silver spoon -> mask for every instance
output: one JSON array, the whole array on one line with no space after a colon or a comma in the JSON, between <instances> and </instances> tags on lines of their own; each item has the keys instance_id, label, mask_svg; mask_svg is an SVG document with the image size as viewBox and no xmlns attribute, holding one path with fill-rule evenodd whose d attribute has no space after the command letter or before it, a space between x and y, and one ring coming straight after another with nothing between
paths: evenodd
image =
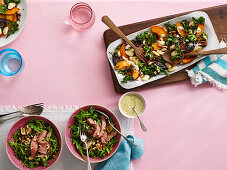
<instances>
[{"instance_id":1,"label":"silver spoon","mask_svg":"<svg viewBox=\"0 0 227 170\"><path fill-rule=\"evenodd\" d=\"M42 113L43 109L43 103L37 103L39 104L35 104L27 106L26 106L20 110L15 112L9 113L4 114L0 115L0 118L5 116L17 113L25 114L30 115L40 115Z\"/></svg>"},{"instance_id":2,"label":"silver spoon","mask_svg":"<svg viewBox=\"0 0 227 170\"><path fill-rule=\"evenodd\" d=\"M147 129L145 125L140 118L135 108L135 107L132 108L136 114L138 119L139 119L140 123L140 125L143 131L147 131Z\"/></svg>"}]
</instances>

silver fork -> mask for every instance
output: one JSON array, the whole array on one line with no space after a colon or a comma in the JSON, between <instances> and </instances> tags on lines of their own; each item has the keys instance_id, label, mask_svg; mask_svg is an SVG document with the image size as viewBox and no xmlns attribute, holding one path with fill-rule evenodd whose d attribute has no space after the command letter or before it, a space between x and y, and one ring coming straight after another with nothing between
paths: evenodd
<instances>
[{"instance_id":1,"label":"silver fork","mask_svg":"<svg viewBox=\"0 0 227 170\"><path fill-rule=\"evenodd\" d=\"M79 124L80 138L83 143L84 141L84 143L86 147L87 159L88 165L87 166L87 170L92 170L89 158L89 155L87 143L87 137L84 132L82 135L81 130L81 124Z\"/></svg>"},{"instance_id":2,"label":"silver fork","mask_svg":"<svg viewBox=\"0 0 227 170\"><path fill-rule=\"evenodd\" d=\"M126 137L120 132L119 132L117 128L114 127L111 123L109 118L106 114L101 111L97 110L94 110L101 114L105 116L107 118L108 122L113 129L114 129L123 137L132 145L135 147L137 146L137 145L133 143Z\"/></svg>"},{"instance_id":3,"label":"silver fork","mask_svg":"<svg viewBox=\"0 0 227 170\"><path fill-rule=\"evenodd\" d=\"M43 103L37 103L39 104L35 104L27 106L26 106L20 110L13 112L0 115L0 118L4 116L5 116L17 113L27 114L30 115L35 114L37 115L42 113L43 109Z\"/></svg>"}]
</instances>

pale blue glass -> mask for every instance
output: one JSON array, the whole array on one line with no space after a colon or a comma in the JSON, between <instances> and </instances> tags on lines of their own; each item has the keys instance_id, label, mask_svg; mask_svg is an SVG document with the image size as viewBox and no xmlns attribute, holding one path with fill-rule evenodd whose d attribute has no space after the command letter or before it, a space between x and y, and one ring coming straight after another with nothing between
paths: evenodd
<instances>
[{"instance_id":1,"label":"pale blue glass","mask_svg":"<svg viewBox=\"0 0 227 170\"><path fill-rule=\"evenodd\" d=\"M0 73L6 76L11 76L16 74L21 70L22 64L22 60L21 56L16 50L8 48L9 49L5 49L1 51L0 52Z\"/></svg>"}]
</instances>

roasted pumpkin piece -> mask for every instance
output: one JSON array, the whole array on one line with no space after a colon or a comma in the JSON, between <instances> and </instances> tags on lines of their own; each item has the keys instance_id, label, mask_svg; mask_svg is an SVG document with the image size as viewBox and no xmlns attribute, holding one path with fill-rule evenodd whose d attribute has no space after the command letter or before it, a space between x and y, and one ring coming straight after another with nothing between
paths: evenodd
<instances>
[{"instance_id":1,"label":"roasted pumpkin piece","mask_svg":"<svg viewBox=\"0 0 227 170\"><path fill-rule=\"evenodd\" d=\"M178 22L176 25L178 33L183 37L188 34L186 33L181 22Z\"/></svg>"},{"instance_id":2,"label":"roasted pumpkin piece","mask_svg":"<svg viewBox=\"0 0 227 170\"><path fill-rule=\"evenodd\" d=\"M15 14L19 12L21 10L17 7L15 7L9 10L5 10L7 11L5 13L1 13L1 10L0 13L3 14L10 15L11 14Z\"/></svg>"},{"instance_id":3,"label":"roasted pumpkin piece","mask_svg":"<svg viewBox=\"0 0 227 170\"><path fill-rule=\"evenodd\" d=\"M155 50L160 50L161 48L158 44L157 40L156 42L152 43L152 48Z\"/></svg>"},{"instance_id":4,"label":"roasted pumpkin piece","mask_svg":"<svg viewBox=\"0 0 227 170\"><path fill-rule=\"evenodd\" d=\"M121 61L115 65L114 69L119 70L121 70L127 67L131 67L130 66L129 62L128 64L127 61L123 60L124 61Z\"/></svg>"},{"instance_id":5,"label":"roasted pumpkin piece","mask_svg":"<svg viewBox=\"0 0 227 170\"><path fill-rule=\"evenodd\" d=\"M16 22L17 20L17 16L14 14L6 15L0 14L0 18L3 19L5 19L9 21Z\"/></svg>"},{"instance_id":6,"label":"roasted pumpkin piece","mask_svg":"<svg viewBox=\"0 0 227 170\"><path fill-rule=\"evenodd\" d=\"M194 56L192 56L188 58L184 58L182 62L184 64L186 64L191 62L197 57Z\"/></svg>"},{"instance_id":7,"label":"roasted pumpkin piece","mask_svg":"<svg viewBox=\"0 0 227 170\"><path fill-rule=\"evenodd\" d=\"M126 44L127 43L123 42L120 49L120 54L125 57L128 58L130 57L125 53Z\"/></svg>"},{"instance_id":8,"label":"roasted pumpkin piece","mask_svg":"<svg viewBox=\"0 0 227 170\"><path fill-rule=\"evenodd\" d=\"M167 34L167 33L162 26L156 25L152 26L151 25L151 30L152 32L157 34L159 38L163 38L168 35Z\"/></svg>"},{"instance_id":9,"label":"roasted pumpkin piece","mask_svg":"<svg viewBox=\"0 0 227 170\"><path fill-rule=\"evenodd\" d=\"M197 32L196 36L199 37L203 32L204 28L204 24L199 24L197 28Z\"/></svg>"},{"instance_id":10,"label":"roasted pumpkin piece","mask_svg":"<svg viewBox=\"0 0 227 170\"><path fill-rule=\"evenodd\" d=\"M140 71L135 69L133 69L133 73L132 76L135 81L139 76L140 74Z\"/></svg>"}]
</instances>

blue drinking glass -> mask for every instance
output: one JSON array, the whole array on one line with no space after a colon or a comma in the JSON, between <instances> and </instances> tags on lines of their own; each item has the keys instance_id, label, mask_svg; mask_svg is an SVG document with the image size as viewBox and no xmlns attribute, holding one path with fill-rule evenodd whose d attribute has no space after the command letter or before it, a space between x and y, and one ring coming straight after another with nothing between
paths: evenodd
<instances>
[{"instance_id":1,"label":"blue drinking glass","mask_svg":"<svg viewBox=\"0 0 227 170\"><path fill-rule=\"evenodd\" d=\"M21 70L22 64L22 60L21 56L17 51L13 49L8 48L1 51L0 52L0 73L6 76L11 76L16 74Z\"/></svg>"}]
</instances>

